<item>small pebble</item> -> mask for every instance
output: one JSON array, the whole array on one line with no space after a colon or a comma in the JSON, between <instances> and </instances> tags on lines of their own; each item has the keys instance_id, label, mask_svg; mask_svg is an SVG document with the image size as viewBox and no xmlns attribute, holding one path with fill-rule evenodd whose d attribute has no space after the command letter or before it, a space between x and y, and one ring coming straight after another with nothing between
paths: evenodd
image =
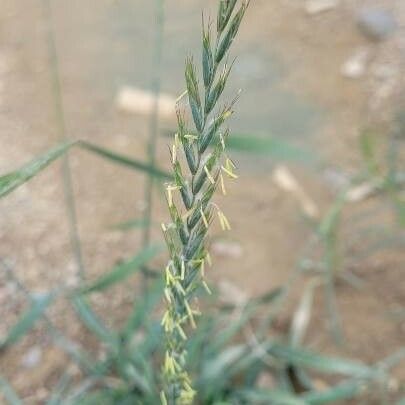
<instances>
[{"instance_id":1,"label":"small pebble","mask_svg":"<svg viewBox=\"0 0 405 405\"><path fill-rule=\"evenodd\" d=\"M42 358L42 349L38 346L32 346L24 355L20 364L24 367L28 369L36 367L40 362Z\"/></svg>"},{"instance_id":2,"label":"small pebble","mask_svg":"<svg viewBox=\"0 0 405 405\"><path fill-rule=\"evenodd\" d=\"M153 93L146 90L128 86L124 86L119 91L116 97L116 107L123 112L142 115L150 115L155 107L155 103L158 101L158 109L160 118L171 119L175 116L175 110L176 98L172 95L161 93L158 100Z\"/></svg>"},{"instance_id":3,"label":"small pebble","mask_svg":"<svg viewBox=\"0 0 405 405\"><path fill-rule=\"evenodd\" d=\"M307 0L305 4L305 10L308 15L314 15L331 10L335 8L339 5L339 0Z\"/></svg>"},{"instance_id":4,"label":"small pebble","mask_svg":"<svg viewBox=\"0 0 405 405\"><path fill-rule=\"evenodd\" d=\"M381 41L386 39L394 33L398 27L397 23L393 14L389 11L379 8L364 8L358 13L357 18L357 23L359 28L365 36L374 41Z\"/></svg>"},{"instance_id":5,"label":"small pebble","mask_svg":"<svg viewBox=\"0 0 405 405\"><path fill-rule=\"evenodd\" d=\"M356 50L354 54L343 64L341 69L341 73L344 77L352 79L356 79L362 77L366 72L370 54L368 48L361 48Z\"/></svg>"}]
</instances>

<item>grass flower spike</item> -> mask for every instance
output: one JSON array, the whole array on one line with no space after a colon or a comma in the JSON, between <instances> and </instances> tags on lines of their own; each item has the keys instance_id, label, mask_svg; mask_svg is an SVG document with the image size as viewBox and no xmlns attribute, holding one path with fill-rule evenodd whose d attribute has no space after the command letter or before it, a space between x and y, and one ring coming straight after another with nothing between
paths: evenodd
<instances>
[{"instance_id":1,"label":"grass flower spike","mask_svg":"<svg viewBox=\"0 0 405 405\"><path fill-rule=\"evenodd\" d=\"M209 286L204 279L205 263L210 265L211 261L206 247L206 238L211 223L217 218L222 229L230 231L230 224L222 211L211 201L218 184L225 195L225 177L236 180L235 165L225 154L229 130L223 128L227 120L231 115L233 106L236 100L215 111L228 79L232 66L226 62L230 47L236 35L249 2L244 0L237 8L238 0L220 0L217 21L216 40L214 45L212 39L211 26L203 27L202 50L202 87L197 77L197 69L191 57L186 60L185 75L187 90L178 100L177 111L178 131L174 138L174 144L170 149L174 178L174 182L166 185L168 206L171 219L170 224L162 224L163 233L169 250L170 259L165 271L165 288L164 293L167 306L162 321L166 339L166 350L163 366L164 390L161 394L161 403L170 405L191 404L196 394L192 387L192 382L187 372L187 359L186 346L189 330L197 327L196 320L200 312L195 309L195 292L202 287L210 294ZM186 94L194 126L194 130L188 130L184 113L179 106Z\"/></svg>"}]
</instances>

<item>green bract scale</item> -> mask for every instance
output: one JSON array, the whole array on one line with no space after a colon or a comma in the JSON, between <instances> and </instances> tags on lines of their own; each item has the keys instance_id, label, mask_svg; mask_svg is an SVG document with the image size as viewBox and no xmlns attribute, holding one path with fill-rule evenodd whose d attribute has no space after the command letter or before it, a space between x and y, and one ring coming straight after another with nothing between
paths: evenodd
<instances>
[{"instance_id":1,"label":"green bract scale","mask_svg":"<svg viewBox=\"0 0 405 405\"><path fill-rule=\"evenodd\" d=\"M202 86L198 78L196 67L191 57L186 60L185 75L187 91L178 99L177 112L178 130L174 137L174 142L170 152L174 181L166 186L167 200L171 221L161 225L170 255L170 259L164 273L165 281L164 293L167 306L162 321L166 339L166 350L163 367L164 389L161 393L161 400L164 405L191 404L196 394L192 387L192 382L187 372L187 354L185 349L188 331L192 328L196 328L196 318L201 314L195 307L195 293L202 286L210 294L209 288L204 278L205 265L211 263L209 254L206 247L206 239L211 222L217 217L223 230L230 230L230 225L226 217L216 204L211 201L218 186L226 194L224 177L236 178L234 163L226 156L226 146L229 130L225 128L226 122L233 112L233 106L237 98L220 109L216 108L227 82L232 66L226 62L230 48L250 1L245 0L237 7L238 0L220 0L219 5L215 44L212 40L211 25L203 26L202 41ZM191 130L187 128L185 114L180 107L186 94L194 126Z\"/></svg>"}]
</instances>

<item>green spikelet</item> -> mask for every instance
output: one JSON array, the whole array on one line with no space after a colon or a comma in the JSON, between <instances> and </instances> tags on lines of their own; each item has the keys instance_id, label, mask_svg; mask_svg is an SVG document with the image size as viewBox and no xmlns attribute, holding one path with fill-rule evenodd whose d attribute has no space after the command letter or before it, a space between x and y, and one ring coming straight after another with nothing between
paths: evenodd
<instances>
[{"instance_id":1,"label":"green spikelet","mask_svg":"<svg viewBox=\"0 0 405 405\"><path fill-rule=\"evenodd\" d=\"M186 59L185 76L189 107L196 130L187 131L185 118L178 104L177 111L178 129L171 152L172 167L174 182L166 185L167 199L171 222L161 225L171 258L164 272L166 308L162 321L162 325L166 336L166 351L162 369L164 388L161 394L161 404L176 405L192 404L196 393L192 387L192 381L186 370L187 364L186 341L191 329L196 328L196 319L200 312L194 308L194 294L201 286L210 294L209 288L204 278L205 263L211 261L205 244L211 222L217 218L223 230L230 230L230 223L218 206L211 201L218 185L226 194L224 177L237 178L232 161L226 156L226 141L230 131L222 129L232 112L234 101L217 112L213 113L226 85L231 69L227 64L223 64L221 73L217 76L217 72L227 55L238 30L249 1L242 1L238 11L234 12L238 0L220 0L218 13L216 45L213 50L210 27L203 27L202 50L202 75L203 91L200 95L200 85L197 75L197 70L192 58Z\"/></svg>"}]
</instances>

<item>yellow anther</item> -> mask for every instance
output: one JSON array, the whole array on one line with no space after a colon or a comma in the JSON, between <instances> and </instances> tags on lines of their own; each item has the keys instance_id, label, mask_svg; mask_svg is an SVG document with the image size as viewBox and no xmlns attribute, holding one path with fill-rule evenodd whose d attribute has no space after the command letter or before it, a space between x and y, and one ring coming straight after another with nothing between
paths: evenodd
<instances>
[{"instance_id":1,"label":"yellow anther","mask_svg":"<svg viewBox=\"0 0 405 405\"><path fill-rule=\"evenodd\" d=\"M227 169L233 171L231 170L236 168L236 167L234 163L233 163L231 159L227 158L225 164L225 165Z\"/></svg>"},{"instance_id":2,"label":"yellow anther","mask_svg":"<svg viewBox=\"0 0 405 405\"><path fill-rule=\"evenodd\" d=\"M209 295L212 295L212 293L205 280L202 281L203 286Z\"/></svg>"},{"instance_id":3,"label":"yellow anther","mask_svg":"<svg viewBox=\"0 0 405 405\"><path fill-rule=\"evenodd\" d=\"M218 210L218 216L222 230L231 230L231 227L229 222L225 215L224 215L222 211Z\"/></svg>"},{"instance_id":4,"label":"yellow anther","mask_svg":"<svg viewBox=\"0 0 405 405\"><path fill-rule=\"evenodd\" d=\"M168 195L168 204L170 208L173 206L173 191L179 190L181 187L177 185L169 184L166 188Z\"/></svg>"},{"instance_id":5,"label":"yellow anther","mask_svg":"<svg viewBox=\"0 0 405 405\"><path fill-rule=\"evenodd\" d=\"M185 276L185 263L184 259L182 259L181 264L181 280L184 280Z\"/></svg>"},{"instance_id":6,"label":"yellow anther","mask_svg":"<svg viewBox=\"0 0 405 405\"><path fill-rule=\"evenodd\" d=\"M223 119L227 119L228 118L232 115L232 111L230 110L225 111L222 115Z\"/></svg>"},{"instance_id":7,"label":"yellow anther","mask_svg":"<svg viewBox=\"0 0 405 405\"><path fill-rule=\"evenodd\" d=\"M201 260L201 264L200 268L202 276L204 277L205 275L205 261L203 260Z\"/></svg>"},{"instance_id":8,"label":"yellow anther","mask_svg":"<svg viewBox=\"0 0 405 405\"><path fill-rule=\"evenodd\" d=\"M214 185L215 183L215 181L208 169L207 166L204 166L204 170L210 182Z\"/></svg>"},{"instance_id":9,"label":"yellow anther","mask_svg":"<svg viewBox=\"0 0 405 405\"><path fill-rule=\"evenodd\" d=\"M224 196L225 195L228 193L226 191L224 179L222 173L220 173L220 178L221 190Z\"/></svg>"},{"instance_id":10,"label":"yellow anther","mask_svg":"<svg viewBox=\"0 0 405 405\"><path fill-rule=\"evenodd\" d=\"M186 375L182 369L182 368L179 363L178 363L176 359L173 358L173 364L175 368L183 378L184 376L185 375Z\"/></svg>"},{"instance_id":11,"label":"yellow anther","mask_svg":"<svg viewBox=\"0 0 405 405\"><path fill-rule=\"evenodd\" d=\"M208 230L209 224L206 217L204 212L201 206L200 210L201 216L203 220L205 226Z\"/></svg>"},{"instance_id":12,"label":"yellow anther","mask_svg":"<svg viewBox=\"0 0 405 405\"><path fill-rule=\"evenodd\" d=\"M175 285L176 287L179 292L184 296L186 295L186 293L182 285L177 281L176 280Z\"/></svg>"},{"instance_id":13,"label":"yellow anther","mask_svg":"<svg viewBox=\"0 0 405 405\"><path fill-rule=\"evenodd\" d=\"M177 104L188 94L188 92L186 89L175 101L176 105Z\"/></svg>"},{"instance_id":14,"label":"yellow anther","mask_svg":"<svg viewBox=\"0 0 405 405\"><path fill-rule=\"evenodd\" d=\"M193 313L187 301L184 302L190 321L191 325L193 329L196 329L196 324L194 318Z\"/></svg>"},{"instance_id":15,"label":"yellow anther","mask_svg":"<svg viewBox=\"0 0 405 405\"><path fill-rule=\"evenodd\" d=\"M198 264L200 265L200 269L203 276L205 275L205 260L203 259L197 259L192 261L193 264Z\"/></svg>"},{"instance_id":16,"label":"yellow anther","mask_svg":"<svg viewBox=\"0 0 405 405\"><path fill-rule=\"evenodd\" d=\"M172 147L172 163L175 164L177 160L177 147L176 140ZM176 135L177 137L177 134Z\"/></svg>"},{"instance_id":17,"label":"yellow anther","mask_svg":"<svg viewBox=\"0 0 405 405\"><path fill-rule=\"evenodd\" d=\"M172 302L169 289L165 288L164 291L165 296L168 302L169 303L171 304Z\"/></svg>"},{"instance_id":18,"label":"yellow anther","mask_svg":"<svg viewBox=\"0 0 405 405\"><path fill-rule=\"evenodd\" d=\"M173 275L170 270L170 266L169 264L166 268L166 284L169 286L174 284L176 280L175 279Z\"/></svg>"},{"instance_id":19,"label":"yellow anther","mask_svg":"<svg viewBox=\"0 0 405 405\"><path fill-rule=\"evenodd\" d=\"M175 374L174 360L168 352L166 350L165 363L164 368L167 373L172 375Z\"/></svg>"},{"instance_id":20,"label":"yellow anther","mask_svg":"<svg viewBox=\"0 0 405 405\"><path fill-rule=\"evenodd\" d=\"M233 173L232 169L229 169L223 166L221 166L222 170L231 178L236 179L239 177L234 173Z\"/></svg>"},{"instance_id":21,"label":"yellow anther","mask_svg":"<svg viewBox=\"0 0 405 405\"><path fill-rule=\"evenodd\" d=\"M205 257L209 266L211 267L212 265L212 261L211 256L209 252L207 252Z\"/></svg>"},{"instance_id":22,"label":"yellow anther","mask_svg":"<svg viewBox=\"0 0 405 405\"><path fill-rule=\"evenodd\" d=\"M160 393L161 405L168 405L168 404L165 393L163 392L165 391L161 391Z\"/></svg>"},{"instance_id":23,"label":"yellow anther","mask_svg":"<svg viewBox=\"0 0 405 405\"><path fill-rule=\"evenodd\" d=\"M172 208L173 204L172 189L173 188L169 187L167 188L168 198L168 204L170 208L171 206Z\"/></svg>"},{"instance_id":24,"label":"yellow anther","mask_svg":"<svg viewBox=\"0 0 405 405\"><path fill-rule=\"evenodd\" d=\"M195 135L189 134L185 134L187 135L184 135L184 138L188 139L186 140L191 140L193 142L197 140L199 138Z\"/></svg>"},{"instance_id":25,"label":"yellow anther","mask_svg":"<svg viewBox=\"0 0 405 405\"><path fill-rule=\"evenodd\" d=\"M163 316L161 323L162 326L166 325L167 320L168 316L168 311L166 311Z\"/></svg>"},{"instance_id":26,"label":"yellow anther","mask_svg":"<svg viewBox=\"0 0 405 405\"><path fill-rule=\"evenodd\" d=\"M180 325L178 324L177 323L176 328L177 330L182 339L186 341L187 339L187 337L184 331Z\"/></svg>"},{"instance_id":27,"label":"yellow anther","mask_svg":"<svg viewBox=\"0 0 405 405\"><path fill-rule=\"evenodd\" d=\"M222 133L220 133L219 136L220 136L220 140L223 150L225 150L225 143Z\"/></svg>"}]
</instances>

